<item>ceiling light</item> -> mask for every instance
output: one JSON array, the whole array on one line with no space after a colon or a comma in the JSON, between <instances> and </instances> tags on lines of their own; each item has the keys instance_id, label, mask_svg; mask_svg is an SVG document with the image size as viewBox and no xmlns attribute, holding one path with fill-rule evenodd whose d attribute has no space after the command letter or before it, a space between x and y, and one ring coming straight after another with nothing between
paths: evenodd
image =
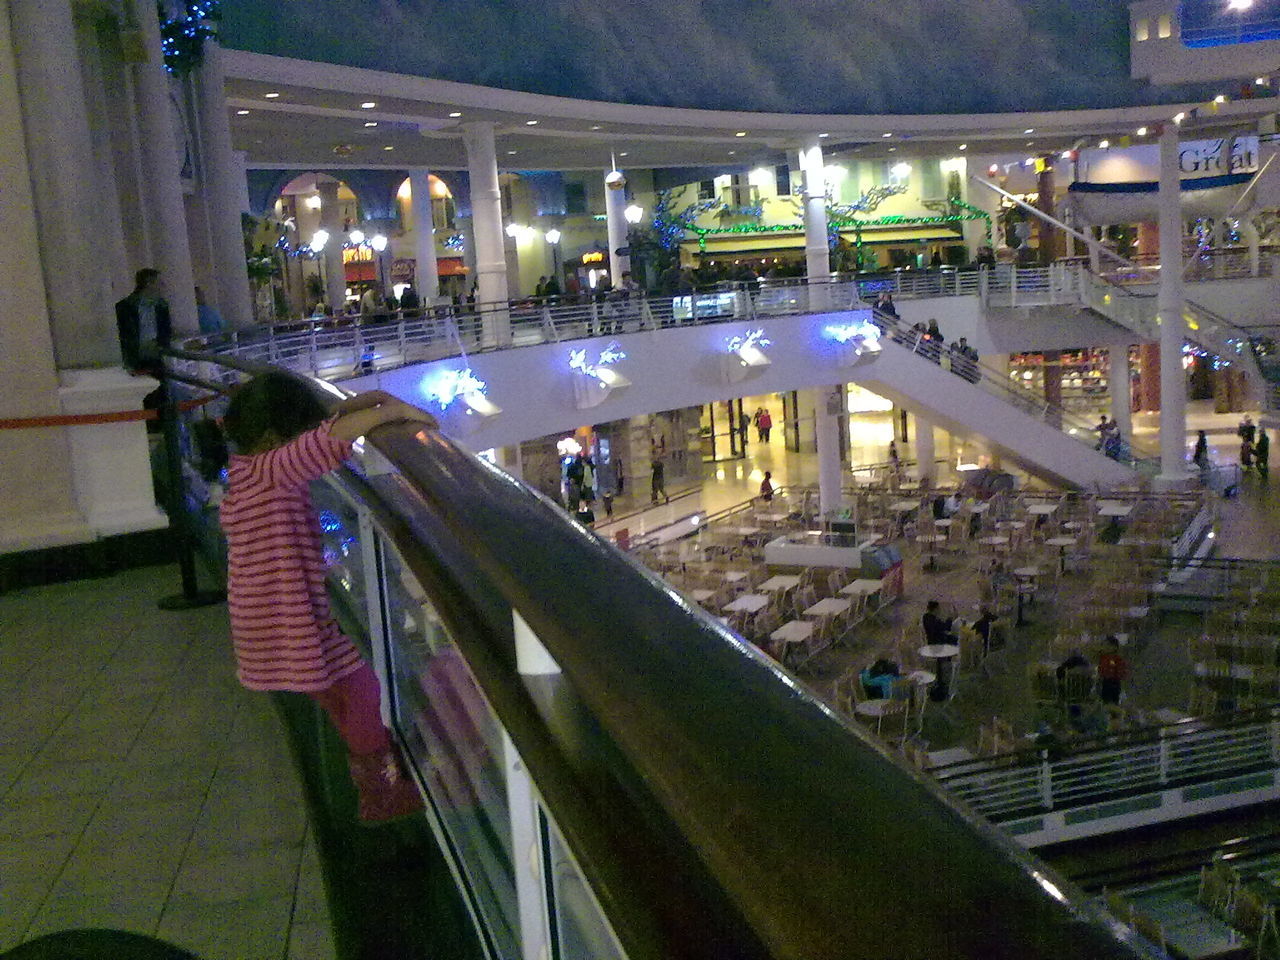
<instances>
[{"instance_id":1,"label":"ceiling light","mask_svg":"<svg viewBox=\"0 0 1280 960\"><path fill-rule=\"evenodd\" d=\"M1061 159L1068 160L1072 159L1072 151L1068 150L1061 153Z\"/></svg>"},{"instance_id":2,"label":"ceiling light","mask_svg":"<svg viewBox=\"0 0 1280 960\"><path fill-rule=\"evenodd\" d=\"M740 138L747 136L747 131L740 131L735 133L735 136Z\"/></svg>"},{"instance_id":3,"label":"ceiling light","mask_svg":"<svg viewBox=\"0 0 1280 960\"><path fill-rule=\"evenodd\" d=\"M736 155L736 151L732 150L728 151L728 156L732 156Z\"/></svg>"},{"instance_id":4,"label":"ceiling light","mask_svg":"<svg viewBox=\"0 0 1280 960\"><path fill-rule=\"evenodd\" d=\"M1035 132L1034 128L1026 128L1024 131L1024 135L1029 135L1034 133Z\"/></svg>"},{"instance_id":5,"label":"ceiling light","mask_svg":"<svg viewBox=\"0 0 1280 960\"><path fill-rule=\"evenodd\" d=\"M515 238L519 236L525 229L525 227L516 223L509 223L505 228L505 232L508 237Z\"/></svg>"},{"instance_id":6,"label":"ceiling light","mask_svg":"<svg viewBox=\"0 0 1280 960\"><path fill-rule=\"evenodd\" d=\"M376 107L376 102L372 101L368 101L360 103L361 109L372 109Z\"/></svg>"},{"instance_id":7,"label":"ceiling light","mask_svg":"<svg viewBox=\"0 0 1280 960\"><path fill-rule=\"evenodd\" d=\"M360 229L352 229L348 235L350 243L357 245L364 243L365 235Z\"/></svg>"},{"instance_id":8,"label":"ceiling light","mask_svg":"<svg viewBox=\"0 0 1280 960\"><path fill-rule=\"evenodd\" d=\"M967 149L967 143L963 143L959 145L958 150L963 151Z\"/></svg>"},{"instance_id":9,"label":"ceiling light","mask_svg":"<svg viewBox=\"0 0 1280 960\"><path fill-rule=\"evenodd\" d=\"M553 228L547 231L545 235L546 241L550 244L554 244L559 243L562 235L558 229Z\"/></svg>"},{"instance_id":10,"label":"ceiling light","mask_svg":"<svg viewBox=\"0 0 1280 960\"><path fill-rule=\"evenodd\" d=\"M882 134L882 138L889 138L893 136L892 132L887 132Z\"/></svg>"},{"instance_id":11,"label":"ceiling light","mask_svg":"<svg viewBox=\"0 0 1280 960\"><path fill-rule=\"evenodd\" d=\"M385 250L389 242L387 236L380 234L375 234L369 241L370 246L377 252L381 252Z\"/></svg>"},{"instance_id":12,"label":"ceiling light","mask_svg":"<svg viewBox=\"0 0 1280 960\"><path fill-rule=\"evenodd\" d=\"M828 133L821 133L817 135L820 138L827 138L831 135Z\"/></svg>"},{"instance_id":13,"label":"ceiling light","mask_svg":"<svg viewBox=\"0 0 1280 960\"><path fill-rule=\"evenodd\" d=\"M508 152L507 150L507 155L512 156L517 154L517 150L509 150Z\"/></svg>"},{"instance_id":14,"label":"ceiling light","mask_svg":"<svg viewBox=\"0 0 1280 960\"><path fill-rule=\"evenodd\" d=\"M625 151L621 151L618 155L622 157L624 157L629 156L629 152Z\"/></svg>"},{"instance_id":15,"label":"ceiling light","mask_svg":"<svg viewBox=\"0 0 1280 960\"><path fill-rule=\"evenodd\" d=\"M888 151L889 152L896 152L898 148L894 147L890 147Z\"/></svg>"},{"instance_id":16,"label":"ceiling light","mask_svg":"<svg viewBox=\"0 0 1280 960\"><path fill-rule=\"evenodd\" d=\"M1029 147L1034 146L1035 142L1036 141L1027 141L1025 145Z\"/></svg>"},{"instance_id":17,"label":"ceiling light","mask_svg":"<svg viewBox=\"0 0 1280 960\"><path fill-rule=\"evenodd\" d=\"M268 99L274 99L280 97L280 93L276 92L269 92L263 95Z\"/></svg>"},{"instance_id":18,"label":"ceiling light","mask_svg":"<svg viewBox=\"0 0 1280 960\"><path fill-rule=\"evenodd\" d=\"M462 115L462 113L458 111L450 112L448 116L451 118L460 118Z\"/></svg>"},{"instance_id":19,"label":"ceiling light","mask_svg":"<svg viewBox=\"0 0 1280 960\"><path fill-rule=\"evenodd\" d=\"M379 122L375 121L368 121L363 124L367 128L377 127Z\"/></svg>"},{"instance_id":20,"label":"ceiling light","mask_svg":"<svg viewBox=\"0 0 1280 960\"><path fill-rule=\"evenodd\" d=\"M329 240L329 234L326 230L320 229L314 233L309 245L313 251L321 251Z\"/></svg>"},{"instance_id":21,"label":"ceiling light","mask_svg":"<svg viewBox=\"0 0 1280 960\"><path fill-rule=\"evenodd\" d=\"M998 173L999 169L999 165L994 163L989 166L988 171L988 175L994 176Z\"/></svg>"},{"instance_id":22,"label":"ceiling light","mask_svg":"<svg viewBox=\"0 0 1280 960\"><path fill-rule=\"evenodd\" d=\"M1227 98L1224 94L1220 94L1214 97L1213 102L1219 104L1225 103Z\"/></svg>"},{"instance_id":23,"label":"ceiling light","mask_svg":"<svg viewBox=\"0 0 1280 960\"><path fill-rule=\"evenodd\" d=\"M1108 139L1104 139L1099 142L1099 147L1102 149L1106 149L1110 147L1110 143Z\"/></svg>"},{"instance_id":24,"label":"ceiling light","mask_svg":"<svg viewBox=\"0 0 1280 960\"><path fill-rule=\"evenodd\" d=\"M1250 9L1253 5L1254 0L1228 0L1227 9L1233 12L1241 12Z\"/></svg>"},{"instance_id":25,"label":"ceiling light","mask_svg":"<svg viewBox=\"0 0 1280 960\"><path fill-rule=\"evenodd\" d=\"M898 179L905 179L910 175L912 168L910 164L905 162L899 162L892 167L890 171L891 175Z\"/></svg>"},{"instance_id":26,"label":"ceiling light","mask_svg":"<svg viewBox=\"0 0 1280 960\"><path fill-rule=\"evenodd\" d=\"M1138 128L1136 132L1138 136L1146 136L1148 133L1148 128L1145 126L1143 126Z\"/></svg>"},{"instance_id":27,"label":"ceiling light","mask_svg":"<svg viewBox=\"0 0 1280 960\"><path fill-rule=\"evenodd\" d=\"M526 125L531 126L538 125L539 121L535 119L526 121Z\"/></svg>"},{"instance_id":28,"label":"ceiling light","mask_svg":"<svg viewBox=\"0 0 1280 960\"><path fill-rule=\"evenodd\" d=\"M1035 157L1027 157L1024 161L1024 166L1029 167L1034 166L1035 162Z\"/></svg>"},{"instance_id":29,"label":"ceiling light","mask_svg":"<svg viewBox=\"0 0 1280 960\"><path fill-rule=\"evenodd\" d=\"M601 129L601 125L592 125L590 129L593 131L597 131Z\"/></svg>"},{"instance_id":30,"label":"ceiling light","mask_svg":"<svg viewBox=\"0 0 1280 960\"><path fill-rule=\"evenodd\" d=\"M391 145L387 145L383 147L384 151L390 151L394 150L394 146Z\"/></svg>"},{"instance_id":31,"label":"ceiling light","mask_svg":"<svg viewBox=\"0 0 1280 960\"><path fill-rule=\"evenodd\" d=\"M1179 124L1183 122L1186 118L1186 112L1180 112L1173 117L1174 122Z\"/></svg>"},{"instance_id":32,"label":"ceiling light","mask_svg":"<svg viewBox=\"0 0 1280 960\"><path fill-rule=\"evenodd\" d=\"M312 210L316 210L320 209L322 205L322 199L318 194L307 197L305 201L304 201L307 208Z\"/></svg>"},{"instance_id":33,"label":"ceiling light","mask_svg":"<svg viewBox=\"0 0 1280 960\"><path fill-rule=\"evenodd\" d=\"M236 112L238 116L243 116L247 115L251 112L246 109L241 109Z\"/></svg>"},{"instance_id":34,"label":"ceiling light","mask_svg":"<svg viewBox=\"0 0 1280 960\"><path fill-rule=\"evenodd\" d=\"M1255 84L1257 85L1264 86L1269 84L1269 78L1265 76L1260 76L1255 78Z\"/></svg>"}]
</instances>

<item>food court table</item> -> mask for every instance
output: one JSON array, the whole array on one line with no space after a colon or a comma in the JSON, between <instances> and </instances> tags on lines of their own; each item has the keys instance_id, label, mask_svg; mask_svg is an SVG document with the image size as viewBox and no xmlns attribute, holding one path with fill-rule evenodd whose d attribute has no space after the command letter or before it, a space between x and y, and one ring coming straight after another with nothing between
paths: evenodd
<instances>
[{"instance_id":1,"label":"food court table","mask_svg":"<svg viewBox=\"0 0 1280 960\"><path fill-rule=\"evenodd\" d=\"M814 623L811 621L793 620L782 625L771 633L771 639L786 644L805 643L812 637L814 630Z\"/></svg>"},{"instance_id":2,"label":"food court table","mask_svg":"<svg viewBox=\"0 0 1280 960\"><path fill-rule=\"evenodd\" d=\"M690 592L691 598L697 603L702 604L714 597L715 591L708 589L695 589Z\"/></svg>"},{"instance_id":3,"label":"food court table","mask_svg":"<svg viewBox=\"0 0 1280 960\"><path fill-rule=\"evenodd\" d=\"M770 600L768 596L760 594L742 594L721 609L730 612L741 612L751 614L756 613L768 606Z\"/></svg>"},{"instance_id":4,"label":"food court table","mask_svg":"<svg viewBox=\"0 0 1280 960\"><path fill-rule=\"evenodd\" d=\"M1024 626L1026 622L1024 616L1024 601L1028 592L1034 597L1035 580L1042 574L1040 568L1035 566L1028 566L1012 569L1012 574L1018 580L1016 626Z\"/></svg>"},{"instance_id":5,"label":"food court table","mask_svg":"<svg viewBox=\"0 0 1280 960\"><path fill-rule=\"evenodd\" d=\"M799 585L801 577L797 575L774 575L756 587L758 591L762 593L784 592L788 590L793 589Z\"/></svg>"},{"instance_id":6,"label":"food court table","mask_svg":"<svg viewBox=\"0 0 1280 960\"><path fill-rule=\"evenodd\" d=\"M931 697L936 700L945 700L949 694L949 687L948 680L944 678L944 662L952 659L959 655L960 649L958 645L950 644L926 644L918 648L918 654L922 657L934 660L938 679L932 688Z\"/></svg>"},{"instance_id":7,"label":"food court table","mask_svg":"<svg viewBox=\"0 0 1280 960\"><path fill-rule=\"evenodd\" d=\"M847 614L850 610L853 603L849 600L844 600L836 598L824 598L803 611L804 615L811 617L836 616Z\"/></svg>"},{"instance_id":8,"label":"food court table","mask_svg":"<svg viewBox=\"0 0 1280 960\"><path fill-rule=\"evenodd\" d=\"M1099 501L1097 515L1101 517L1120 518L1127 518L1132 512L1134 507L1130 504L1126 504L1120 501Z\"/></svg>"},{"instance_id":9,"label":"food court table","mask_svg":"<svg viewBox=\"0 0 1280 960\"><path fill-rule=\"evenodd\" d=\"M1067 547L1075 545L1078 538L1070 536L1059 536L1050 538L1045 541L1045 545L1059 548L1059 569L1060 573L1065 573L1065 551Z\"/></svg>"},{"instance_id":10,"label":"food court table","mask_svg":"<svg viewBox=\"0 0 1280 960\"><path fill-rule=\"evenodd\" d=\"M1049 516L1056 512L1058 506L1057 502L1047 504L1034 504L1028 507L1027 511L1029 515L1038 516Z\"/></svg>"}]
</instances>

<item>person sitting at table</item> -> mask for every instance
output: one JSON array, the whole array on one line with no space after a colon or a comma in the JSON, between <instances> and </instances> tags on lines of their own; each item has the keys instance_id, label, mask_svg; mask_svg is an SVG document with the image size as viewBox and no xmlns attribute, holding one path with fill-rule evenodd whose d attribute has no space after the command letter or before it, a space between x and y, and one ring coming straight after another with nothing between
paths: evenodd
<instances>
[{"instance_id":1,"label":"person sitting at table","mask_svg":"<svg viewBox=\"0 0 1280 960\"><path fill-rule=\"evenodd\" d=\"M1098 666L1098 694L1103 703L1119 705L1123 681L1127 678L1129 670L1128 662L1120 653L1120 644L1116 635L1109 635L1106 639L1107 649L1100 655Z\"/></svg>"},{"instance_id":2,"label":"person sitting at table","mask_svg":"<svg viewBox=\"0 0 1280 960\"><path fill-rule=\"evenodd\" d=\"M928 601L922 624L927 644L934 645L946 644L954 645L957 641L952 629L954 618L942 618L940 602L935 599Z\"/></svg>"},{"instance_id":3,"label":"person sitting at table","mask_svg":"<svg viewBox=\"0 0 1280 960\"><path fill-rule=\"evenodd\" d=\"M766 471L760 486L760 499L767 503L773 501L774 489L771 480L772 475L770 471Z\"/></svg>"},{"instance_id":4,"label":"person sitting at table","mask_svg":"<svg viewBox=\"0 0 1280 960\"><path fill-rule=\"evenodd\" d=\"M1005 640L1004 631L997 625L998 617L985 605L981 605L979 619L973 623L972 629L982 640L984 657L994 649L998 649L1004 646Z\"/></svg>"},{"instance_id":5,"label":"person sitting at table","mask_svg":"<svg viewBox=\"0 0 1280 960\"><path fill-rule=\"evenodd\" d=\"M900 669L897 663L881 658L860 672L859 679L867 696L872 699L888 699L891 695L893 683L900 677Z\"/></svg>"}]
</instances>

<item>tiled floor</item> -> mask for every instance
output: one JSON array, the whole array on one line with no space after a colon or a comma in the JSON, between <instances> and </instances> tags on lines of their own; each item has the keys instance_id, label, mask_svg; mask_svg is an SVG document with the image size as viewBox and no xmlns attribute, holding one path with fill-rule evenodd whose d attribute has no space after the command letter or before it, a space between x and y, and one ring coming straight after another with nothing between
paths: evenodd
<instances>
[{"instance_id":1,"label":"tiled floor","mask_svg":"<svg viewBox=\"0 0 1280 960\"><path fill-rule=\"evenodd\" d=\"M170 568L150 568L101 579L0 594L0 950L50 932L73 927L109 927L158 936L212 960L321 959L333 955L317 863L292 762L268 697L241 689L234 677L224 606L177 613L157 611L154 600L176 589L176 573Z\"/></svg>"}]
</instances>

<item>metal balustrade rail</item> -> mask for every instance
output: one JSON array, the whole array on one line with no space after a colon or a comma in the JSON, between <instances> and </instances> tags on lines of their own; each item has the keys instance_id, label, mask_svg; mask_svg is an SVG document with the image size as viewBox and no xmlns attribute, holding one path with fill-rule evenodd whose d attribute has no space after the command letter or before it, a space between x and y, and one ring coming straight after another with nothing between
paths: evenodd
<instances>
[{"instance_id":1,"label":"metal balustrade rail","mask_svg":"<svg viewBox=\"0 0 1280 960\"><path fill-rule=\"evenodd\" d=\"M699 960L722 957L818 960L869 956L891 941L903 956L987 959L1014 950L1028 958L1157 958L1157 953L1037 860L907 766L857 726L843 720L791 676L541 496L439 435L406 423L371 430L351 467L313 485L333 591L371 646L391 718L426 797L433 828L468 904L486 957L559 956L585 960ZM170 351L166 363L197 390L234 382L257 369L241 359ZM190 410L181 445L190 473L204 478L200 511L212 511L219 479L218 447L194 421L210 413ZM413 901L385 922L419 926L436 905ZM871 842L896 850L892 861L867 861ZM917 919L901 924L904 903Z\"/></svg>"},{"instance_id":2,"label":"metal balustrade rail","mask_svg":"<svg viewBox=\"0 0 1280 960\"><path fill-rule=\"evenodd\" d=\"M1109 737L1090 743L1035 748L938 767L930 771L953 793L994 821L1001 822L1044 811L1061 811L1142 794L1229 779L1246 773L1280 770L1280 708L1243 713L1230 719L1171 724Z\"/></svg>"}]
</instances>

